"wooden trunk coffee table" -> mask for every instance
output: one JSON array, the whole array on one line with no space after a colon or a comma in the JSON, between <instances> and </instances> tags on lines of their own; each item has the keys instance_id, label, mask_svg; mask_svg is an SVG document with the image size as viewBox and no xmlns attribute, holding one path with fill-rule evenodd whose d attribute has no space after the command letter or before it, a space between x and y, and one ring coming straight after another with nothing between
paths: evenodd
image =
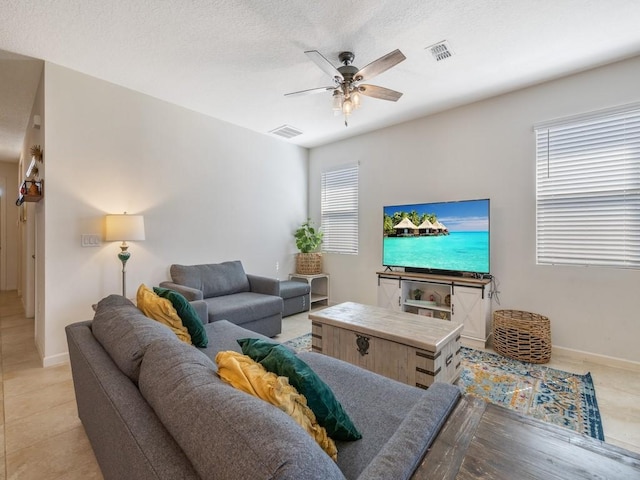
<instances>
[{"instance_id":1,"label":"wooden trunk coffee table","mask_svg":"<svg viewBox=\"0 0 640 480\"><path fill-rule=\"evenodd\" d=\"M346 302L324 309L310 313L309 317L312 321L312 350L343 360L371 371L413 386L426 388L436 381L452 383L458 378L461 370L460 347L460 337L463 326L447 321L350 302Z\"/></svg>"}]
</instances>

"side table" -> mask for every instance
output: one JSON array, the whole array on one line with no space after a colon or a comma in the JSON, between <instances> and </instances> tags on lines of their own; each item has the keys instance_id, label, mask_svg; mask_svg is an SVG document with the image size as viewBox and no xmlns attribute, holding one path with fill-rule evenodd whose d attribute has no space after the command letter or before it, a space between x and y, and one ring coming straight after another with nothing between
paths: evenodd
<instances>
[{"instance_id":1,"label":"side table","mask_svg":"<svg viewBox=\"0 0 640 480\"><path fill-rule=\"evenodd\" d=\"M311 310L311 306L315 303L321 302L325 305L329 306L329 274L324 273L311 275L293 273L288 275L290 280L307 282L310 286L310 295L309 310Z\"/></svg>"}]
</instances>

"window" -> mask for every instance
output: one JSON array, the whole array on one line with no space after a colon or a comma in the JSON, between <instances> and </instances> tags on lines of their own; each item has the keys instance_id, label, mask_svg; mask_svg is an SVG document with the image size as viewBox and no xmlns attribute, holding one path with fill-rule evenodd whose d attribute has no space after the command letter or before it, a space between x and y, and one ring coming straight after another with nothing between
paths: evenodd
<instances>
[{"instance_id":1,"label":"window","mask_svg":"<svg viewBox=\"0 0 640 480\"><path fill-rule=\"evenodd\" d=\"M536 164L537 188L536 197L537 245L537 264L612 266L624 268L640 268L640 103L535 126L536 138Z\"/></svg>"},{"instance_id":2,"label":"window","mask_svg":"<svg viewBox=\"0 0 640 480\"><path fill-rule=\"evenodd\" d=\"M322 250L326 252L353 254L358 254L358 165L348 167L322 173L321 182L321 224L324 234Z\"/></svg>"}]
</instances>

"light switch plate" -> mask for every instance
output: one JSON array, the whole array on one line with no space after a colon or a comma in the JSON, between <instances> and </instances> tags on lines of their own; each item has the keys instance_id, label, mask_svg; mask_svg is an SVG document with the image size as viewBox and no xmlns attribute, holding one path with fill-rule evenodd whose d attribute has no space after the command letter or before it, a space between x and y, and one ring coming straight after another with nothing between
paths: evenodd
<instances>
[{"instance_id":1,"label":"light switch plate","mask_svg":"<svg viewBox=\"0 0 640 480\"><path fill-rule=\"evenodd\" d=\"M82 234L81 237L81 246L84 247L97 247L101 245L101 239L100 235L96 234Z\"/></svg>"}]
</instances>

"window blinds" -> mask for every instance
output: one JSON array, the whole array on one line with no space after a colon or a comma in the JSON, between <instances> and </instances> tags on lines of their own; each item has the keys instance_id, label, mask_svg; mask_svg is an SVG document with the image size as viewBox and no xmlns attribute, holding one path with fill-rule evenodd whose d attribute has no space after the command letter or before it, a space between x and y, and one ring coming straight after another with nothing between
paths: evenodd
<instances>
[{"instance_id":1,"label":"window blinds","mask_svg":"<svg viewBox=\"0 0 640 480\"><path fill-rule=\"evenodd\" d=\"M536 177L537 262L541 264L590 265L630 268L640 268L640 104L535 126L536 138Z\"/></svg>"},{"instance_id":2,"label":"window blinds","mask_svg":"<svg viewBox=\"0 0 640 480\"><path fill-rule=\"evenodd\" d=\"M323 172L321 176L321 224L324 234L322 248L324 252L358 254L358 165L348 167L331 171Z\"/></svg>"}]
</instances>

